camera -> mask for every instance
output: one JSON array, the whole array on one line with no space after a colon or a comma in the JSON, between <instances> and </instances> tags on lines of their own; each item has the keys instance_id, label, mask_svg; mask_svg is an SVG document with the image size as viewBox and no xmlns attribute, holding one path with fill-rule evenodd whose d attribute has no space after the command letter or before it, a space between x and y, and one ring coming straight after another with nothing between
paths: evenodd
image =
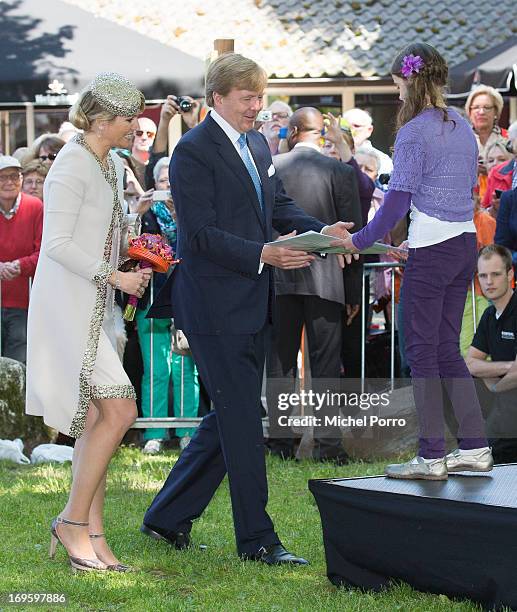
<instances>
[{"instance_id":1,"label":"camera","mask_svg":"<svg viewBox=\"0 0 517 612\"><path fill-rule=\"evenodd\" d=\"M517 151L514 151L513 145L513 141L512 140L508 140L508 141L506 144L506 149L510 154L517 153Z\"/></svg>"},{"instance_id":2,"label":"camera","mask_svg":"<svg viewBox=\"0 0 517 612\"><path fill-rule=\"evenodd\" d=\"M155 190L152 195L152 200L153 202L160 201L165 201L171 197L171 193L170 190Z\"/></svg>"},{"instance_id":3,"label":"camera","mask_svg":"<svg viewBox=\"0 0 517 612\"><path fill-rule=\"evenodd\" d=\"M192 102L187 98L181 96L177 98L177 102L182 113L183 112L187 112L191 110L193 106Z\"/></svg>"},{"instance_id":4,"label":"camera","mask_svg":"<svg viewBox=\"0 0 517 612\"><path fill-rule=\"evenodd\" d=\"M391 175L390 173L383 173L378 176L378 182L382 185L388 185L389 181L390 181Z\"/></svg>"},{"instance_id":5,"label":"camera","mask_svg":"<svg viewBox=\"0 0 517 612\"><path fill-rule=\"evenodd\" d=\"M272 120L272 111L266 110L262 110L257 114L256 121L259 122L267 122Z\"/></svg>"}]
</instances>

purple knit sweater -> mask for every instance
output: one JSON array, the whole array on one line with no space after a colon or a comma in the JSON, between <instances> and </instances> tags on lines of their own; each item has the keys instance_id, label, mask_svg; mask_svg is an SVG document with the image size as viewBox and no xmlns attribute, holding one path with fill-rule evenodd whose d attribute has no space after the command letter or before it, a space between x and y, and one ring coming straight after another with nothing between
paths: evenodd
<instances>
[{"instance_id":1,"label":"purple knit sweater","mask_svg":"<svg viewBox=\"0 0 517 612\"><path fill-rule=\"evenodd\" d=\"M448 108L448 115L453 121L444 122L442 112L436 109L425 110L401 128L397 135L394 151L394 168L389 185L390 190L375 217L364 229L354 235L353 242L356 247L362 249L386 234L409 208L410 202L420 211L439 220L451 222L473 220L473 209L472 190L477 180L477 169L478 149L471 127L455 110ZM386 206L392 207L388 212Z\"/></svg>"}]
</instances>

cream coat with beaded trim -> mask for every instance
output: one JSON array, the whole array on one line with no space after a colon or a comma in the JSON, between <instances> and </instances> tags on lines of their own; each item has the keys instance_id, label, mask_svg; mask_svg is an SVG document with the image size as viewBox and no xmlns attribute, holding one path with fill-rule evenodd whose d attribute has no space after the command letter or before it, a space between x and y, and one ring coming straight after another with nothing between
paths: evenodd
<instances>
[{"instance_id":1,"label":"cream coat with beaded trim","mask_svg":"<svg viewBox=\"0 0 517 612\"><path fill-rule=\"evenodd\" d=\"M46 424L70 436L78 437L82 434L91 398L135 397L135 393L116 353L113 320L113 290L106 280L118 263L121 233L123 192L123 164L116 154L109 152L111 173L106 173L94 155L83 144L80 137L69 142L59 153L47 176L44 187L45 206L41 250L30 298L28 322L26 413L43 417Z\"/></svg>"}]
</instances>

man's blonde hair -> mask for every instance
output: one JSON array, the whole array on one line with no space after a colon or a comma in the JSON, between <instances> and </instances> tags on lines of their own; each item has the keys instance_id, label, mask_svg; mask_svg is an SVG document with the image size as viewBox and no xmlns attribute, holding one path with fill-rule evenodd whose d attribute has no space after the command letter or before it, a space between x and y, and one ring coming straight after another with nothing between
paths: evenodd
<instances>
[{"instance_id":1,"label":"man's blonde hair","mask_svg":"<svg viewBox=\"0 0 517 612\"><path fill-rule=\"evenodd\" d=\"M214 102L213 94L217 93L224 96L228 94L233 88L244 89L255 92L262 92L266 86L268 78L265 70L254 61L239 54L233 53L227 53L220 56L209 66L206 77L206 103L213 108Z\"/></svg>"}]
</instances>

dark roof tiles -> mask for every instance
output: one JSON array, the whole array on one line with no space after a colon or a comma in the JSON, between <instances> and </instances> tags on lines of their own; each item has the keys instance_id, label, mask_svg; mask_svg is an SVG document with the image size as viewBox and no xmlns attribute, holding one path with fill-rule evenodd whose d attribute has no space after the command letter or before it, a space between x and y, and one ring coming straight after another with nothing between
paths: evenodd
<instances>
[{"instance_id":1,"label":"dark roof tiles","mask_svg":"<svg viewBox=\"0 0 517 612\"><path fill-rule=\"evenodd\" d=\"M170 0L155 0L151 3L144 3L140 0L65 0L65 1L204 59L209 56L215 38L234 38L236 51L247 54L263 65L270 75L278 77L331 76L388 76L392 58L404 44L420 39L436 46L452 64L458 64L484 49L499 44L511 35L511 17L514 13L514 0L372 0L191 0L187 2L175 2L173 9Z\"/></svg>"}]
</instances>

